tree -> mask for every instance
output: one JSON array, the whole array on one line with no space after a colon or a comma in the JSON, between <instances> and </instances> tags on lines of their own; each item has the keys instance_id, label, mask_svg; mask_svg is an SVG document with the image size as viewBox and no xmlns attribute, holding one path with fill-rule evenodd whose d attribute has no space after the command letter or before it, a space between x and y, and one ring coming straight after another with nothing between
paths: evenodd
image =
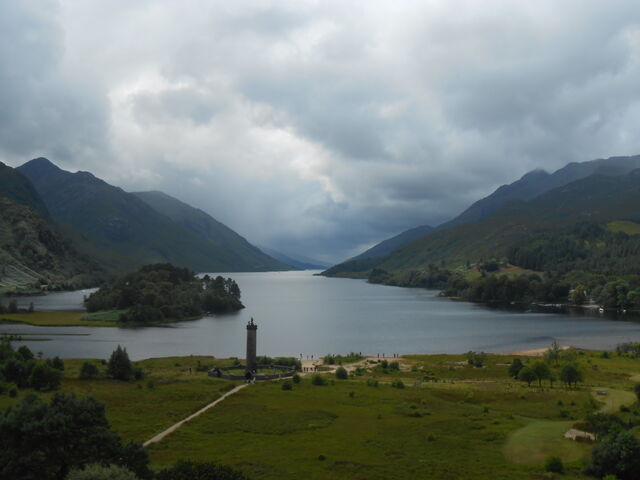
<instances>
[{"instance_id":1,"label":"tree","mask_svg":"<svg viewBox=\"0 0 640 480\"><path fill-rule=\"evenodd\" d=\"M614 475L621 480L635 480L640 478L640 442L631 432L625 431L612 434L605 437L594 446L592 453L591 462L588 469L589 473L600 478L606 475Z\"/></svg>"},{"instance_id":2,"label":"tree","mask_svg":"<svg viewBox=\"0 0 640 480\"><path fill-rule=\"evenodd\" d=\"M49 404L34 395L28 395L19 403L0 412L0 478L30 480L63 480L72 468L80 468L93 463L116 464L124 466L143 479L150 479L151 473L148 469L148 458L143 448L137 444L123 445L118 435L112 431L106 418L103 405L91 398L78 398L74 396L55 394Z\"/></svg>"},{"instance_id":3,"label":"tree","mask_svg":"<svg viewBox=\"0 0 640 480\"><path fill-rule=\"evenodd\" d=\"M517 378L519 373L524 366L523 362L518 358L514 359L509 367L508 373L510 377Z\"/></svg>"},{"instance_id":4,"label":"tree","mask_svg":"<svg viewBox=\"0 0 640 480\"><path fill-rule=\"evenodd\" d=\"M537 379L536 375L533 370L529 367L525 366L520 371L518 375L518 380L526 382L527 383L529 387L533 381Z\"/></svg>"},{"instance_id":5,"label":"tree","mask_svg":"<svg viewBox=\"0 0 640 480\"><path fill-rule=\"evenodd\" d=\"M23 345L18 348L16 352L24 361L33 360L35 357L31 350L25 345Z\"/></svg>"},{"instance_id":6,"label":"tree","mask_svg":"<svg viewBox=\"0 0 640 480\"><path fill-rule=\"evenodd\" d=\"M56 356L51 361L51 366L55 369L62 371L65 369L63 360L60 357Z\"/></svg>"},{"instance_id":7,"label":"tree","mask_svg":"<svg viewBox=\"0 0 640 480\"><path fill-rule=\"evenodd\" d=\"M39 363L35 365L29 378L29 384L34 390L41 391L54 390L58 388L60 384L61 375L60 371L51 367L45 363Z\"/></svg>"},{"instance_id":8,"label":"tree","mask_svg":"<svg viewBox=\"0 0 640 480\"><path fill-rule=\"evenodd\" d=\"M234 470L230 467L217 465L213 463L200 463L181 460L174 467L160 471L155 478L158 480L249 480L241 472Z\"/></svg>"},{"instance_id":9,"label":"tree","mask_svg":"<svg viewBox=\"0 0 640 480\"><path fill-rule=\"evenodd\" d=\"M583 381L583 376L581 371L576 364L572 363L568 363L563 366L560 373L560 380L571 388L572 383L574 387L577 386L577 382Z\"/></svg>"},{"instance_id":10,"label":"tree","mask_svg":"<svg viewBox=\"0 0 640 480\"><path fill-rule=\"evenodd\" d=\"M314 374L312 377L312 384L318 386L323 386L327 384L326 380L322 375L318 374Z\"/></svg>"},{"instance_id":11,"label":"tree","mask_svg":"<svg viewBox=\"0 0 640 480\"><path fill-rule=\"evenodd\" d=\"M570 298L572 303L576 305L583 305L587 300L587 294L585 289L582 285L578 285L571 291Z\"/></svg>"},{"instance_id":12,"label":"tree","mask_svg":"<svg viewBox=\"0 0 640 480\"><path fill-rule=\"evenodd\" d=\"M344 380L348 379L348 374L347 370L343 367L338 367L335 373L337 379L341 379Z\"/></svg>"},{"instance_id":13,"label":"tree","mask_svg":"<svg viewBox=\"0 0 640 480\"><path fill-rule=\"evenodd\" d=\"M552 343L550 348L545 351L544 356L545 360L551 363L557 364L559 360L561 350L560 346L556 340L554 339Z\"/></svg>"},{"instance_id":14,"label":"tree","mask_svg":"<svg viewBox=\"0 0 640 480\"><path fill-rule=\"evenodd\" d=\"M551 372L548 365L542 361L538 361L533 364L531 368L535 375L539 383L539 387L542 387L542 380L549 378Z\"/></svg>"},{"instance_id":15,"label":"tree","mask_svg":"<svg viewBox=\"0 0 640 480\"><path fill-rule=\"evenodd\" d=\"M126 350L122 348L118 345L117 349L113 351L108 362L107 373L114 378L119 380L126 381L130 380L134 374L134 370Z\"/></svg>"}]
</instances>

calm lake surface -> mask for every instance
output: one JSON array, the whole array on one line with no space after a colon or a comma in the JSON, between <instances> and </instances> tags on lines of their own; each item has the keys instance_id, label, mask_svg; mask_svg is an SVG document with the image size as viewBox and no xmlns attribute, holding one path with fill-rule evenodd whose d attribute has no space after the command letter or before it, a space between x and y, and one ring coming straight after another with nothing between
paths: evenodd
<instances>
[{"instance_id":1,"label":"calm lake surface","mask_svg":"<svg viewBox=\"0 0 640 480\"><path fill-rule=\"evenodd\" d=\"M372 285L360 280L339 279L314 276L313 272L226 273L238 282L246 308L241 312L159 327L130 328L64 327L35 327L23 325L0 325L0 333L29 335L48 340L24 342L34 351L69 358L106 358L119 345L125 346L133 359L194 354L244 357L246 324L252 316L258 325L258 353L271 356L361 352L368 354L459 353L474 350L499 353L531 348L547 347L556 338L560 344L588 348L611 348L623 341L640 341L640 322L622 321L600 316L513 312L494 310L478 305L438 297L436 291ZM19 298L19 305L26 306L33 301L36 310L81 310L83 296L91 292L86 290L45 296Z\"/></svg>"}]
</instances>

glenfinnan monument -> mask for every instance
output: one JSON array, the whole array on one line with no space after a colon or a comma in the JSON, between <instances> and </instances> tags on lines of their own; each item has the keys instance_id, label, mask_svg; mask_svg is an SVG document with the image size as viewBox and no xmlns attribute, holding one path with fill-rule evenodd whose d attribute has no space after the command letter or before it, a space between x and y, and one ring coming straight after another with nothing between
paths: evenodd
<instances>
[{"instance_id":1,"label":"glenfinnan monument","mask_svg":"<svg viewBox=\"0 0 640 480\"><path fill-rule=\"evenodd\" d=\"M248 321L247 328L246 361L246 365L247 371L251 372L255 372L257 370L256 351L256 346L257 326L254 321L252 317L249 323Z\"/></svg>"}]
</instances>

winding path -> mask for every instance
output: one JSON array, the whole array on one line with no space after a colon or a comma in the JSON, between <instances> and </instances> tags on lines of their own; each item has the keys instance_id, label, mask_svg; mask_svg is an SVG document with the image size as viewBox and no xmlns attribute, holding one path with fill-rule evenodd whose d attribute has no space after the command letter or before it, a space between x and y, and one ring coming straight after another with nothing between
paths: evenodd
<instances>
[{"instance_id":1,"label":"winding path","mask_svg":"<svg viewBox=\"0 0 640 480\"><path fill-rule=\"evenodd\" d=\"M145 448L152 444L160 441L179 428L185 423L197 417L211 408L215 407L215 406L226 398L236 393L249 385L245 383L237 386L220 397L188 417L173 425L164 431L142 444Z\"/></svg>"}]
</instances>

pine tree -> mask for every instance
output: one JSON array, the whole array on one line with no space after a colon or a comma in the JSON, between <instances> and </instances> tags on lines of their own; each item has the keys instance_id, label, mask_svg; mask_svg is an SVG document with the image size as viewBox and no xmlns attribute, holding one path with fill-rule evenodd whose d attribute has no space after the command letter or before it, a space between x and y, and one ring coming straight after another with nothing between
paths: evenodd
<instances>
[{"instance_id":1,"label":"pine tree","mask_svg":"<svg viewBox=\"0 0 640 480\"><path fill-rule=\"evenodd\" d=\"M119 380L126 381L130 380L134 373L132 365L126 350L122 348L118 345L117 349L112 353L108 362L107 373L114 378Z\"/></svg>"}]
</instances>

